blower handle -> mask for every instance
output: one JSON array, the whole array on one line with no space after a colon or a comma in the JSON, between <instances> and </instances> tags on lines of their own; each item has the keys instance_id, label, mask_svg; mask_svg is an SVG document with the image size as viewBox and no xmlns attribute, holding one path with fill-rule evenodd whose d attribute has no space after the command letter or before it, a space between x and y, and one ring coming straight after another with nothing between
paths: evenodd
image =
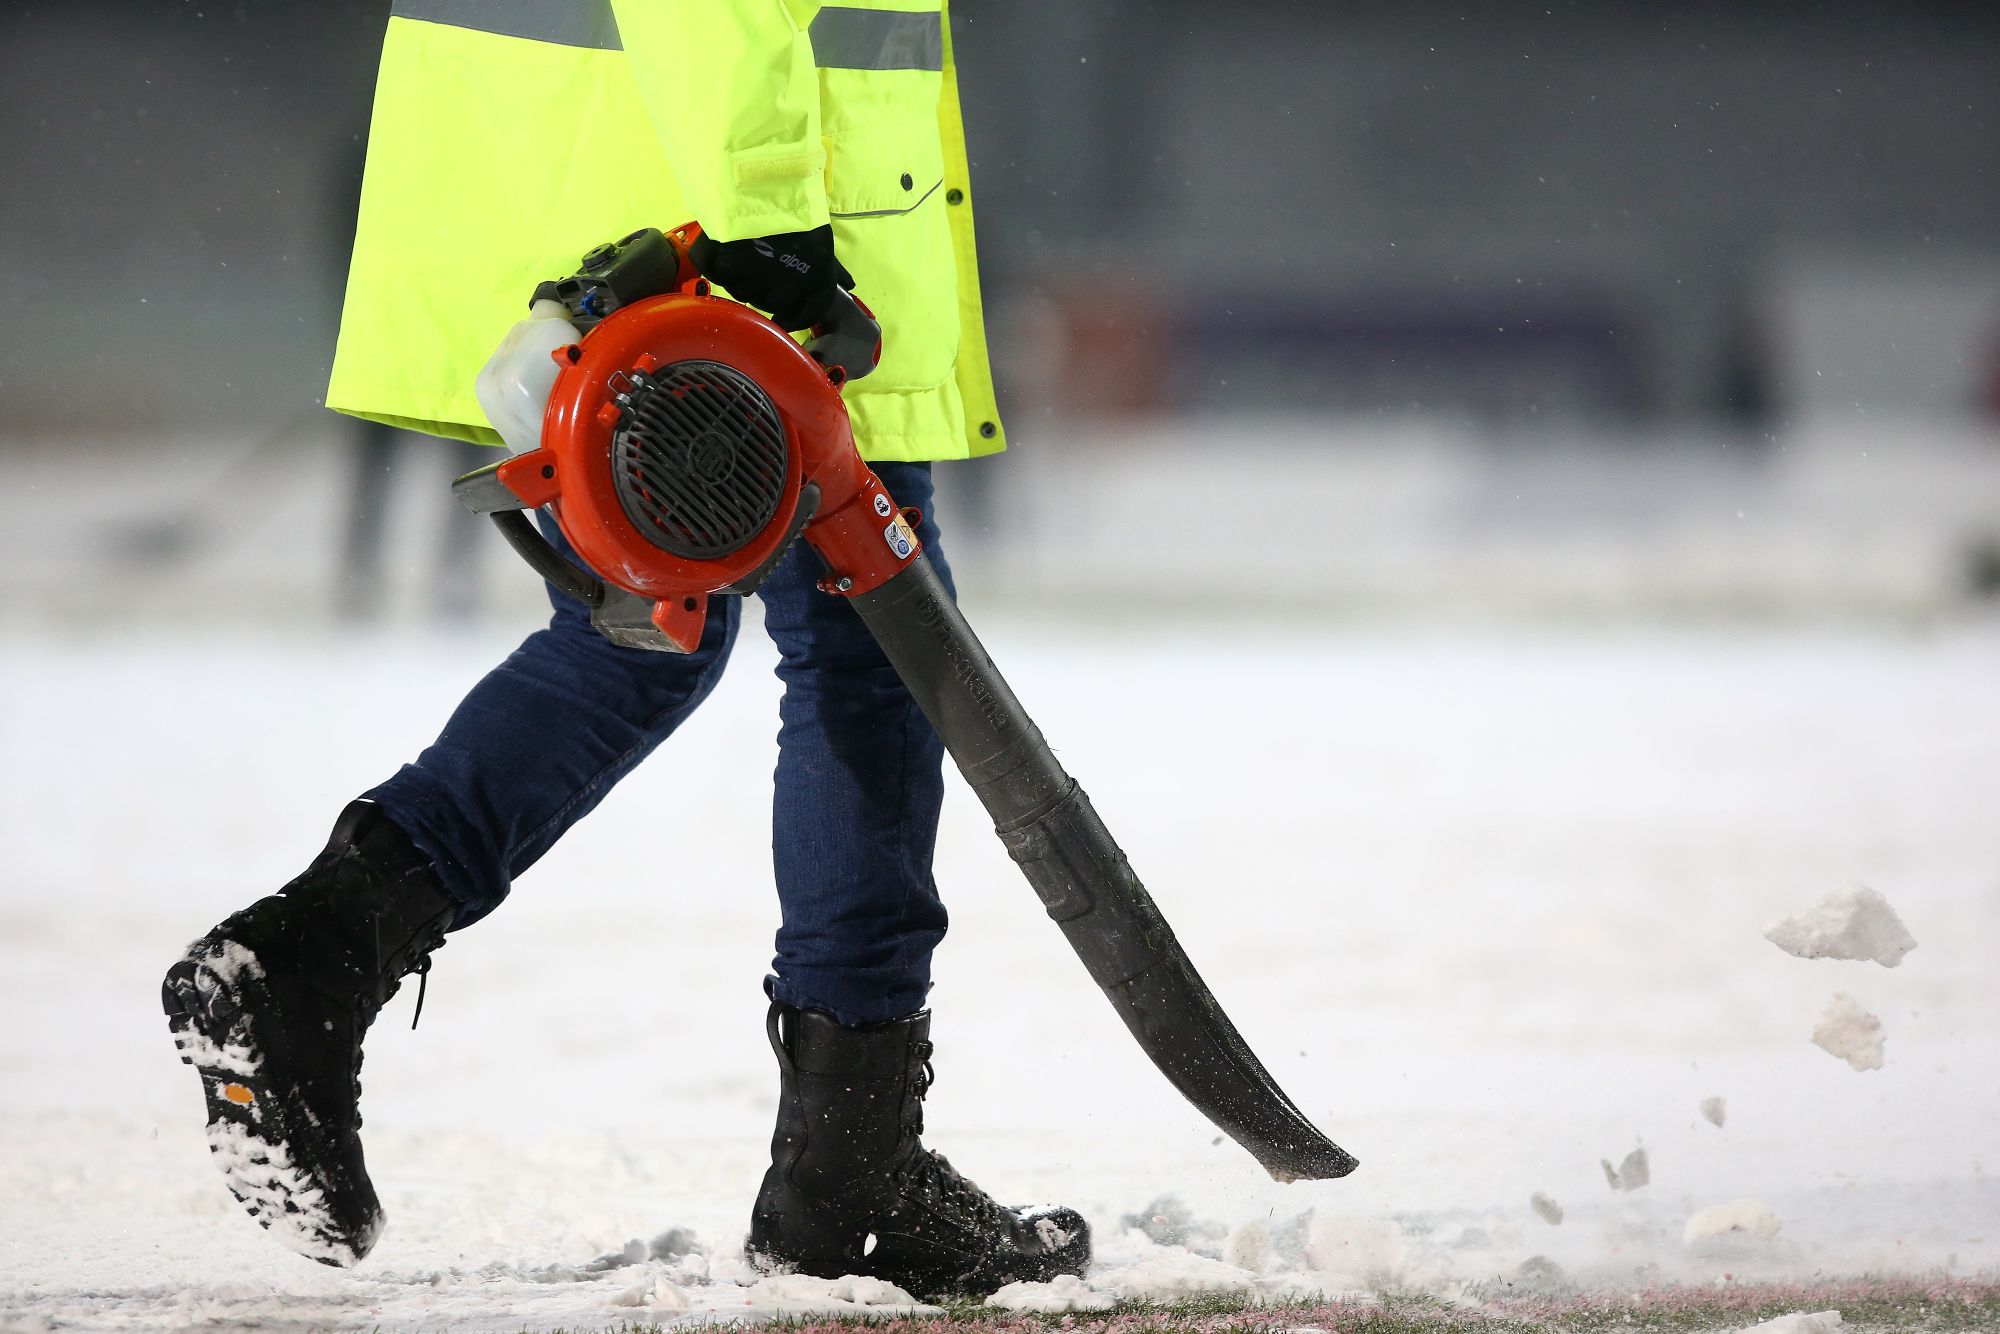
<instances>
[{"instance_id":1,"label":"blower handle","mask_svg":"<svg viewBox=\"0 0 2000 1334\"><path fill-rule=\"evenodd\" d=\"M490 517L505 539L543 579L563 593L593 609L605 603L607 589L603 581L566 558L535 527L525 514L518 511L493 512Z\"/></svg>"},{"instance_id":2,"label":"blower handle","mask_svg":"<svg viewBox=\"0 0 2000 1334\"><path fill-rule=\"evenodd\" d=\"M805 351L825 367L836 386L866 377L880 362L883 339L881 325L867 306L850 291L837 285L825 315L811 327L812 337L803 344ZM703 232L698 221L690 221L665 234L680 264L673 280L673 289L708 296L710 286L693 262L692 251Z\"/></svg>"},{"instance_id":3,"label":"blower handle","mask_svg":"<svg viewBox=\"0 0 2000 1334\"><path fill-rule=\"evenodd\" d=\"M824 366L836 385L863 378L879 364L882 352L882 329L871 310L850 291L836 286L834 299L822 321L812 327L813 337L804 344L805 351Z\"/></svg>"},{"instance_id":4,"label":"blower handle","mask_svg":"<svg viewBox=\"0 0 2000 1334\"><path fill-rule=\"evenodd\" d=\"M475 470L454 480L452 490L459 502L473 513L489 515L507 542L536 572L562 592L594 609L603 604L608 594L603 580L567 558L541 534L523 511L536 506L509 487L502 477L503 469L518 468L519 455Z\"/></svg>"}]
</instances>

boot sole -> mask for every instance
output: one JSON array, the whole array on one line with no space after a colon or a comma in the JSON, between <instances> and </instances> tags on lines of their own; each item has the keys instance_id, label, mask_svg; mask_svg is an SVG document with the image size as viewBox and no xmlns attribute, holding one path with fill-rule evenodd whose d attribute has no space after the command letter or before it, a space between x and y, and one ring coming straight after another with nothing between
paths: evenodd
<instances>
[{"instance_id":1,"label":"boot sole","mask_svg":"<svg viewBox=\"0 0 2000 1334\"><path fill-rule=\"evenodd\" d=\"M167 971L161 1001L182 1062L200 1074L207 1113L207 1138L210 1151L231 1192L257 1222L295 1252L329 1266L346 1268L366 1256L380 1234L384 1219L376 1208L362 1229L343 1227L327 1207L332 1185L312 1165L300 1132L315 1133L303 1109L289 1104L286 1090L270 1078L254 1030L251 1014L268 1011L269 1000L261 984L262 970L253 954L232 942L205 942Z\"/></svg>"},{"instance_id":2,"label":"boot sole","mask_svg":"<svg viewBox=\"0 0 2000 1334\"><path fill-rule=\"evenodd\" d=\"M752 1261L770 1269L827 1278L856 1274L883 1279L926 1301L985 1296L1014 1281L1049 1281L1065 1274L1082 1276L1093 1257L1089 1224L1073 1212L1049 1205L1001 1207L1030 1225L1044 1250L1040 1254L1024 1251L963 1252L949 1259L920 1259L924 1252L939 1253L937 1235L914 1231L890 1216L873 1220L846 1214L787 1185L772 1167L759 1194L745 1248ZM858 1233L865 1237L856 1250L839 1242ZM1057 1220L1064 1213L1076 1219L1067 1230Z\"/></svg>"}]
</instances>

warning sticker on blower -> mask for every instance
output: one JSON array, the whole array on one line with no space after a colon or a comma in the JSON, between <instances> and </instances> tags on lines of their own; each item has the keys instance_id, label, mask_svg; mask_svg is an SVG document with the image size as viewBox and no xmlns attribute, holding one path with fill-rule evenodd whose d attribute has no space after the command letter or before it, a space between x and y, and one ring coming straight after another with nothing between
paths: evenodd
<instances>
[{"instance_id":1,"label":"warning sticker on blower","mask_svg":"<svg viewBox=\"0 0 2000 1334\"><path fill-rule=\"evenodd\" d=\"M894 519L883 531L885 541L897 559L908 559L914 551L916 544L914 534L902 515L898 514Z\"/></svg>"}]
</instances>

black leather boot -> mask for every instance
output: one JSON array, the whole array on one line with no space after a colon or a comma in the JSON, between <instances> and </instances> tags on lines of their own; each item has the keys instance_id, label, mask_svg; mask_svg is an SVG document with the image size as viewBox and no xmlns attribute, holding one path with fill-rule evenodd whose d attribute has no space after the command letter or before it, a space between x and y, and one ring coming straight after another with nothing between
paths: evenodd
<instances>
[{"instance_id":1,"label":"black leather boot","mask_svg":"<svg viewBox=\"0 0 2000 1334\"><path fill-rule=\"evenodd\" d=\"M233 1192L263 1226L300 1253L330 1265L351 1265L371 1249L385 1221L363 1159L358 1105L362 1039L375 1016L410 972L424 973L452 920L453 908L428 862L374 804L355 801L344 810L324 851L299 879L230 917L193 944L165 976L162 1001L182 1060L200 1073L207 1106L209 1147Z\"/></svg>"},{"instance_id":2,"label":"black leather boot","mask_svg":"<svg viewBox=\"0 0 2000 1334\"><path fill-rule=\"evenodd\" d=\"M1002 1207L921 1143L923 1098L931 1083L928 1011L888 1023L849 1030L824 1013L773 1004L766 1025L781 1069L781 1101L769 1168L754 1209L748 1249L757 1257L823 1278L854 1274L882 1278L920 1297L990 1293L1010 1282L1082 1273L1090 1258L1089 1226L1077 1212L1060 1206Z\"/></svg>"}]
</instances>

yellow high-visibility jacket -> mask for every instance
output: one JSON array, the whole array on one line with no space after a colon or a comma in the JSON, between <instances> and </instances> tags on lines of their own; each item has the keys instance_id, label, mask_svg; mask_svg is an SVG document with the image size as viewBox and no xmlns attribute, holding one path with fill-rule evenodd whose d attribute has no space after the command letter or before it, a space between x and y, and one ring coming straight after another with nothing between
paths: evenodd
<instances>
[{"instance_id":1,"label":"yellow high-visibility jacket","mask_svg":"<svg viewBox=\"0 0 2000 1334\"><path fill-rule=\"evenodd\" d=\"M868 460L930 460L988 454L1005 447L989 369L975 259L970 186L944 0L864 0L829 6L810 0L397 0L384 40L354 249L327 403L336 410L429 433L498 445L474 397L474 376L511 325L523 317L536 282L573 273L586 249L646 225L668 229L692 218L720 241L806 230L832 221L837 253L886 331L880 367L844 391L859 447Z\"/></svg>"}]
</instances>

